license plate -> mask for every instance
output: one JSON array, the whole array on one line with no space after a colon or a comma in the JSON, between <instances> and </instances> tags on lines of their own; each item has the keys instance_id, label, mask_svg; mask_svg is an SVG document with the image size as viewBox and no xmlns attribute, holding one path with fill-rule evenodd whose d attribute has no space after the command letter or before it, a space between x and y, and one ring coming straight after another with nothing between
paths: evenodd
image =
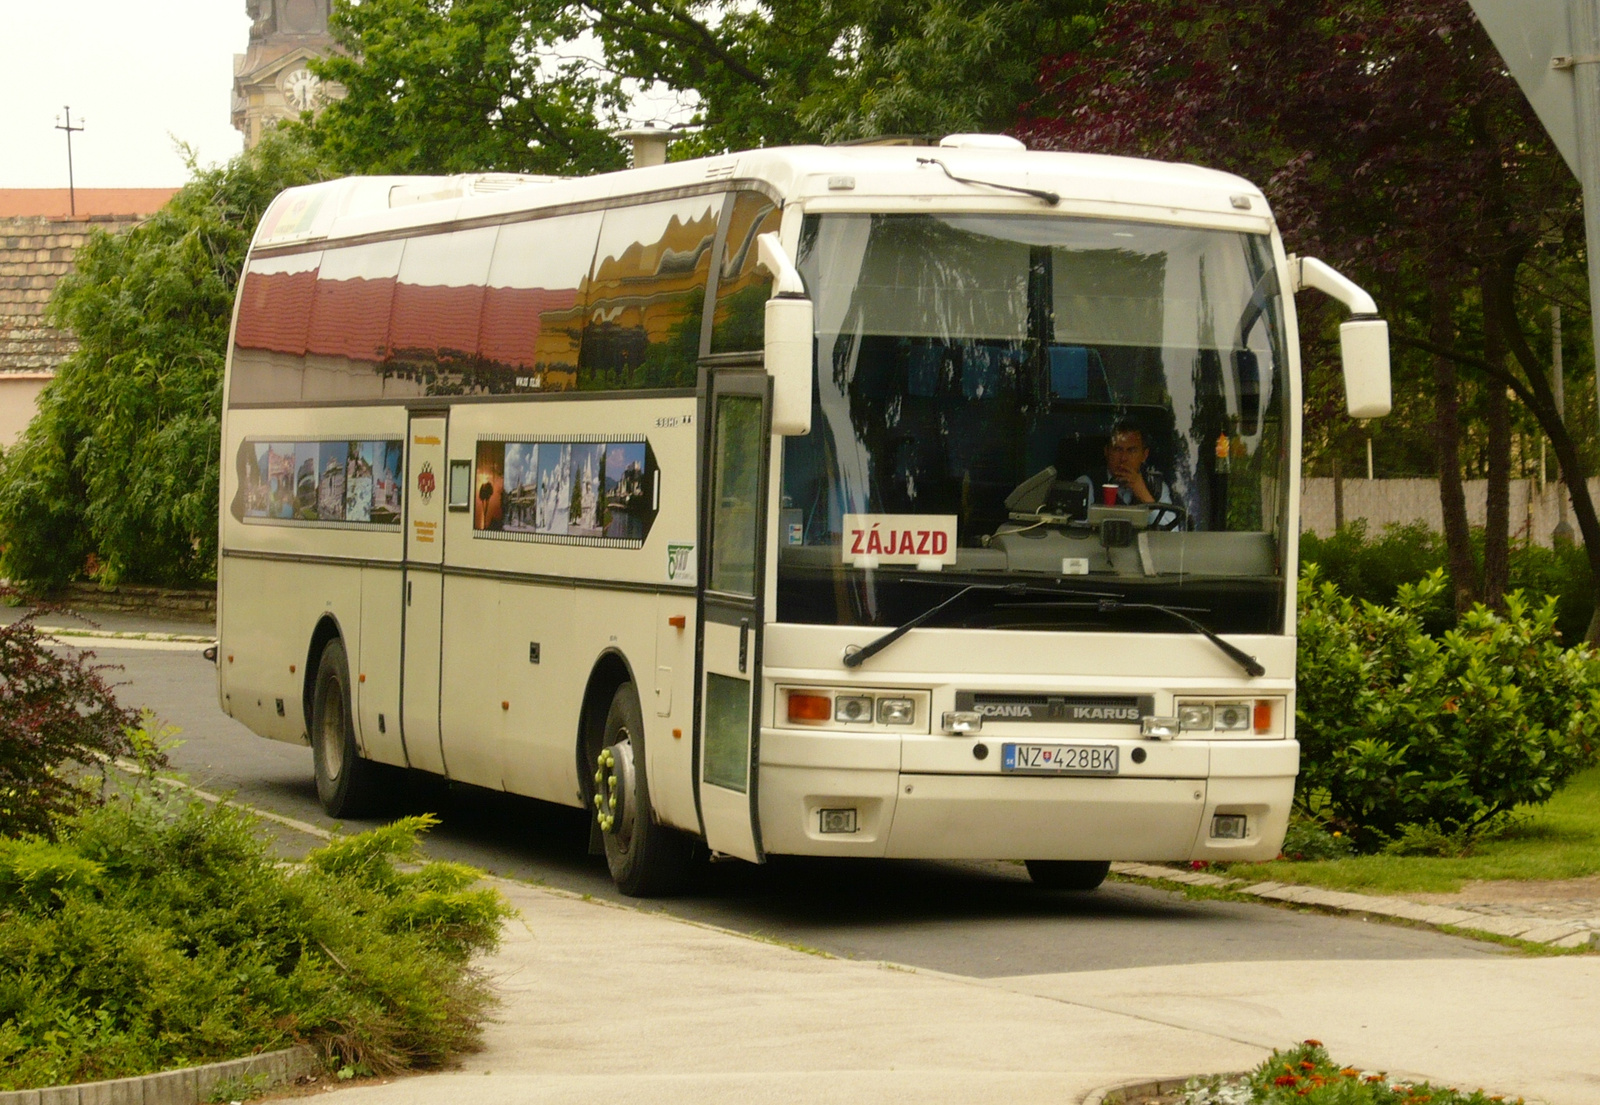
<instances>
[{"instance_id":1,"label":"license plate","mask_svg":"<svg viewBox=\"0 0 1600 1105\"><path fill-rule=\"evenodd\" d=\"M1119 768L1119 750L1116 746L1006 743L1002 747L1002 771L1074 775L1116 775Z\"/></svg>"}]
</instances>

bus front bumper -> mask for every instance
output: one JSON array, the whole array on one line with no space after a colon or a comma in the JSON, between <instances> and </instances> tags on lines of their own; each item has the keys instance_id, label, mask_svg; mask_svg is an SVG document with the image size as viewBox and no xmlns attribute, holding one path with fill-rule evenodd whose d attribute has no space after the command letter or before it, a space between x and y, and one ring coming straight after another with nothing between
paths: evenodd
<instances>
[{"instance_id":1,"label":"bus front bumper","mask_svg":"<svg viewBox=\"0 0 1600 1105\"><path fill-rule=\"evenodd\" d=\"M899 743L880 739L842 740L835 736L796 739L792 732L763 729L759 790L763 847L772 854L937 859L1059 859L1160 861L1273 859L1278 854L1288 818L1298 760L1298 744L1292 740L1170 742L1176 777L1155 772L1113 777L1010 775L991 770L975 773L901 771ZM1237 827L1240 815L1245 818L1242 838L1213 835L1223 826Z\"/></svg>"}]
</instances>

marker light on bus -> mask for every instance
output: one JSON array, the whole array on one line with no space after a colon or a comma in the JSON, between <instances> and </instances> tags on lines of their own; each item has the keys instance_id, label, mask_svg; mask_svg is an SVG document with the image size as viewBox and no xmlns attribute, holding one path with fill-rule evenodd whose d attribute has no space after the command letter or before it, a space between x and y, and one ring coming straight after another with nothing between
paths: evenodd
<instances>
[{"instance_id":1,"label":"marker light on bus","mask_svg":"<svg viewBox=\"0 0 1600 1105\"><path fill-rule=\"evenodd\" d=\"M1257 699L1254 704L1253 719L1253 726L1256 734L1267 734L1272 731L1273 721L1273 701L1269 699Z\"/></svg>"},{"instance_id":2,"label":"marker light on bus","mask_svg":"<svg viewBox=\"0 0 1600 1105\"><path fill-rule=\"evenodd\" d=\"M790 722L825 723L832 719L833 711L831 696L790 692L787 699L787 717Z\"/></svg>"},{"instance_id":3,"label":"marker light on bus","mask_svg":"<svg viewBox=\"0 0 1600 1105\"><path fill-rule=\"evenodd\" d=\"M1221 701L1211 699L1193 700L1181 700L1176 703L1176 711L1184 734L1221 733L1270 737L1282 733L1281 710L1284 700L1280 698L1259 698L1246 701L1231 700Z\"/></svg>"}]
</instances>

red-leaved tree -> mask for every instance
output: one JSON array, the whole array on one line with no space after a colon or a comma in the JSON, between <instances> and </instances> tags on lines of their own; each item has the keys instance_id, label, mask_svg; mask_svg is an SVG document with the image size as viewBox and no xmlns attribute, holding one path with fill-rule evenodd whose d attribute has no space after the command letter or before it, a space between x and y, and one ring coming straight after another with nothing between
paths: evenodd
<instances>
[{"instance_id":1,"label":"red-leaved tree","mask_svg":"<svg viewBox=\"0 0 1600 1105\"><path fill-rule=\"evenodd\" d=\"M1193 162L1230 170L1261 184L1273 206L1289 250L1326 258L1378 292L1397 347L1431 377L1433 436L1458 609L1479 598L1498 606L1507 578L1511 413L1506 392L1515 393L1548 436L1571 488L1574 511L1596 577L1600 579L1600 520L1587 492L1577 445L1553 399L1547 364L1533 352L1524 320L1543 301L1588 302L1571 280L1561 282L1583 242L1577 186L1464 0L1111 0L1093 48L1046 62L1038 98L1026 109L1019 133L1035 147L1115 153ZM1459 368L1483 382L1489 481L1485 558L1481 576L1471 550L1462 486ZM1302 312L1309 362L1330 362L1330 313ZM1326 388L1309 387L1311 426L1335 416ZM1600 609L1588 637L1600 641Z\"/></svg>"}]
</instances>

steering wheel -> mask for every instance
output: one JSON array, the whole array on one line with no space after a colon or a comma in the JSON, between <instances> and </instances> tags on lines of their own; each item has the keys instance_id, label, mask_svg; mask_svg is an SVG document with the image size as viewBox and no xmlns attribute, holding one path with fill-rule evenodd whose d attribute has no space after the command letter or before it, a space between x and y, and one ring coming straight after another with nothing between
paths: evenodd
<instances>
[{"instance_id":1,"label":"steering wheel","mask_svg":"<svg viewBox=\"0 0 1600 1105\"><path fill-rule=\"evenodd\" d=\"M1146 504L1140 504L1153 513L1164 515L1169 515L1177 521L1177 530L1188 530L1188 515L1185 508L1176 504L1156 502ZM1147 528L1158 528L1152 524Z\"/></svg>"}]
</instances>

